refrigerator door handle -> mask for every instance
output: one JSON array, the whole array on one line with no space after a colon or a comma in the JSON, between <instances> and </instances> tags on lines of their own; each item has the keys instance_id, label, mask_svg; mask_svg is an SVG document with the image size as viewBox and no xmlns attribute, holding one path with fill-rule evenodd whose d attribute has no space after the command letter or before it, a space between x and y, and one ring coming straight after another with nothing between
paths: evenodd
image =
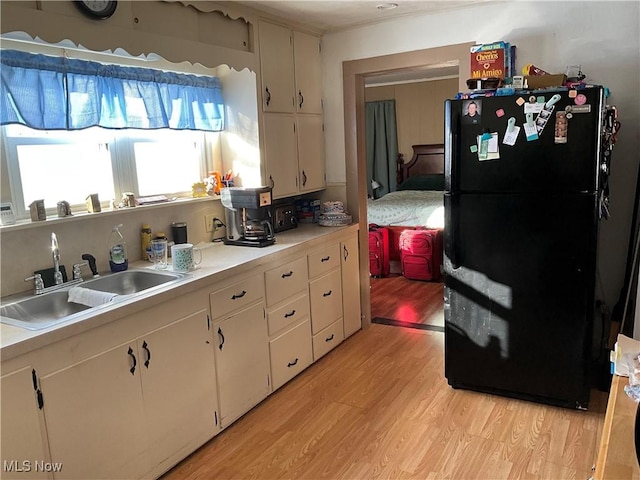
<instances>
[{"instance_id":1,"label":"refrigerator door handle","mask_svg":"<svg viewBox=\"0 0 640 480\"><path fill-rule=\"evenodd\" d=\"M451 99L445 102L445 136L444 140L445 144L444 171L445 169L445 190L451 192L458 191L458 184L457 174L453 160L458 155L458 145L459 117L453 110Z\"/></svg>"},{"instance_id":2,"label":"refrigerator door handle","mask_svg":"<svg viewBox=\"0 0 640 480\"><path fill-rule=\"evenodd\" d=\"M458 251L459 244L458 237L458 221L459 215L458 200L458 196L448 194L444 196L445 217L444 244L445 255L449 261L453 270L458 269L460 266Z\"/></svg>"}]
</instances>

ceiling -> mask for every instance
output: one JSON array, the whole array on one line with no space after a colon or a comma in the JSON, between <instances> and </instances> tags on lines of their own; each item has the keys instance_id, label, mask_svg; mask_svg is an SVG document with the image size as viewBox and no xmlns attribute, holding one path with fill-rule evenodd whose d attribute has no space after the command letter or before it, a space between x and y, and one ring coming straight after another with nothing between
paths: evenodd
<instances>
[{"instance_id":1,"label":"ceiling","mask_svg":"<svg viewBox=\"0 0 640 480\"><path fill-rule=\"evenodd\" d=\"M437 0L433 1L421 0L367 0L349 1L299 0L236 0L236 2L297 23L326 32L331 32L385 21L409 15L435 13L480 3L485 3L492 0ZM379 9L378 5L388 5L397 4L397 8L389 9Z\"/></svg>"}]
</instances>

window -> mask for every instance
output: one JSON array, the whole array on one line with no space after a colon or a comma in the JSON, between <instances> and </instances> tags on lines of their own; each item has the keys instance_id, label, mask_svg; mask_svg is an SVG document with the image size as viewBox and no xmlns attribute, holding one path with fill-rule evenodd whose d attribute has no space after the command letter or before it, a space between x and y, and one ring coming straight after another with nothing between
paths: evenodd
<instances>
[{"instance_id":1,"label":"window","mask_svg":"<svg viewBox=\"0 0 640 480\"><path fill-rule=\"evenodd\" d=\"M53 216L58 201L65 200L71 204L73 210L85 210L86 198L89 194L97 193L104 208L114 199L118 204L124 192L133 192L138 196L165 194L169 196L191 196L192 184L204 178L212 162L206 154L217 133L191 131L155 130L111 130L92 128L80 131L43 131L17 125L2 126L2 132L12 197L18 218L29 218L29 204L36 199L44 199L46 207Z\"/></svg>"}]
</instances>

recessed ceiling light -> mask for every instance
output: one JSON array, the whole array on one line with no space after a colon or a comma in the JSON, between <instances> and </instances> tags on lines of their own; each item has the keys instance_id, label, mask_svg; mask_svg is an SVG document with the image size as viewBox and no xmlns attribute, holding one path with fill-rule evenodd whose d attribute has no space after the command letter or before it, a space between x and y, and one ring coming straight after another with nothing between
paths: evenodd
<instances>
[{"instance_id":1,"label":"recessed ceiling light","mask_svg":"<svg viewBox=\"0 0 640 480\"><path fill-rule=\"evenodd\" d=\"M398 4L396 3L382 3L384 4L380 4L375 7L379 10L389 10L394 9L398 7Z\"/></svg>"}]
</instances>

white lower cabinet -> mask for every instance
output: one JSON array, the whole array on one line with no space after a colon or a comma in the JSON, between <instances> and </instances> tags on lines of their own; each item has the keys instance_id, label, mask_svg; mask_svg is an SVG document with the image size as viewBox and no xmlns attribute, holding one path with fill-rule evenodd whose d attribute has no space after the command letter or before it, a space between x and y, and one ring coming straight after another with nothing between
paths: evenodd
<instances>
[{"instance_id":1,"label":"white lower cabinet","mask_svg":"<svg viewBox=\"0 0 640 480\"><path fill-rule=\"evenodd\" d=\"M218 385L221 427L226 427L261 401L270 393L270 372L267 324L264 306L262 301L239 311L214 323L214 330L217 335L215 358Z\"/></svg>"},{"instance_id":2,"label":"white lower cabinet","mask_svg":"<svg viewBox=\"0 0 640 480\"><path fill-rule=\"evenodd\" d=\"M314 362L342 342L344 338L343 323L343 301L341 267L341 252L339 243L334 243L308 254L309 282L309 291L312 329L313 356Z\"/></svg>"},{"instance_id":3,"label":"white lower cabinet","mask_svg":"<svg viewBox=\"0 0 640 480\"><path fill-rule=\"evenodd\" d=\"M309 366L313 360L311 345L311 328L308 316L304 321L270 341L270 352L273 388L274 390L279 388Z\"/></svg>"},{"instance_id":4,"label":"white lower cabinet","mask_svg":"<svg viewBox=\"0 0 640 480\"><path fill-rule=\"evenodd\" d=\"M202 308L175 321L66 367L44 375L40 379L52 462L63 463L61 471L54 474L55 479L128 478L157 477L218 432L216 391L213 347L207 308ZM125 319L130 322L143 321L142 317L174 313L169 304Z\"/></svg>"},{"instance_id":5,"label":"white lower cabinet","mask_svg":"<svg viewBox=\"0 0 640 480\"><path fill-rule=\"evenodd\" d=\"M44 396L44 406L52 461L62 463L63 469L54 476L58 479L141 478L150 468L147 435L145 431L145 415L139 364L132 373L134 357L137 364L139 357L134 340L116 347L41 378L41 383Z\"/></svg>"},{"instance_id":6,"label":"white lower cabinet","mask_svg":"<svg viewBox=\"0 0 640 480\"><path fill-rule=\"evenodd\" d=\"M341 268L343 311L344 337L347 338L362 328L361 322L359 258L358 239L357 232L352 234L349 238L341 242Z\"/></svg>"},{"instance_id":7,"label":"white lower cabinet","mask_svg":"<svg viewBox=\"0 0 640 480\"><path fill-rule=\"evenodd\" d=\"M46 439L43 433L44 424L38 406L38 390L33 378L33 369L29 366L0 377L0 390L2 397L0 405L2 479L34 479L51 478L51 474L46 470L49 458L46 452Z\"/></svg>"},{"instance_id":8,"label":"white lower cabinet","mask_svg":"<svg viewBox=\"0 0 640 480\"><path fill-rule=\"evenodd\" d=\"M315 361L323 356L342 342L344 338L342 319L339 319L318 333L313 336L313 356Z\"/></svg>"}]
</instances>

